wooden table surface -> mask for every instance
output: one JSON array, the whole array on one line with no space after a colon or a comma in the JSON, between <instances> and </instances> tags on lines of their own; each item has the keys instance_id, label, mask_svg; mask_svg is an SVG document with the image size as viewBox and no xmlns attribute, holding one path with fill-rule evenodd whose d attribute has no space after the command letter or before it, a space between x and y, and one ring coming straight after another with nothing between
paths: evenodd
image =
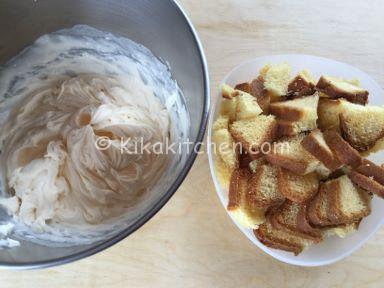
<instances>
[{"instance_id":1,"label":"wooden table surface","mask_svg":"<svg viewBox=\"0 0 384 288\"><path fill-rule=\"evenodd\" d=\"M120 243L98 254L74 263L39 271L0 271L0 287L159 287L360 287L384 287L384 229L380 230L369 242L347 259L326 267L312 268L295 267L278 262L254 246L235 226L227 215L215 193L211 179L206 155L200 155L187 178L174 196L161 211L138 231ZM300 53L323 56L349 63L367 72L384 87L384 6L382 1L332 0L313 1L265 0L179 0L196 28L203 43L208 60L213 98L216 94L218 85L227 72L242 61L263 55L290 53Z\"/></svg>"}]
</instances>

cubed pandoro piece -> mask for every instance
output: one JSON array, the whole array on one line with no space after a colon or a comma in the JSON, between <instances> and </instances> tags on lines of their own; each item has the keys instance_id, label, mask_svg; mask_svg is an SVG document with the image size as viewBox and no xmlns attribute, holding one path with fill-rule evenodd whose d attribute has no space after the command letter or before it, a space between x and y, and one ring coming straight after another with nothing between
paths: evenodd
<instances>
[{"instance_id":1,"label":"cubed pandoro piece","mask_svg":"<svg viewBox=\"0 0 384 288\"><path fill-rule=\"evenodd\" d=\"M286 63L281 63L272 65L269 64L264 66L260 71L260 75L264 80L264 87L270 94L272 102L273 102L279 98L286 95L288 91L288 85L291 79L291 67Z\"/></svg>"},{"instance_id":2,"label":"cubed pandoro piece","mask_svg":"<svg viewBox=\"0 0 384 288\"><path fill-rule=\"evenodd\" d=\"M279 191L281 194L291 201L297 203L303 203L307 201L313 197L318 191L319 185L319 178L317 174L313 172L306 175L299 175L292 172L283 168L279 168L277 180Z\"/></svg>"},{"instance_id":3,"label":"cubed pandoro piece","mask_svg":"<svg viewBox=\"0 0 384 288\"><path fill-rule=\"evenodd\" d=\"M339 161L343 164L348 166L352 168L356 168L362 164L363 159L357 150L352 147L348 142L344 140L340 134L334 131L330 130L324 132L323 135L326 143L330 148Z\"/></svg>"},{"instance_id":4,"label":"cubed pandoro piece","mask_svg":"<svg viewBox=\"0 0 384 288\"><path fill-rule=\"evenodd\" d=\"M288 87L288 95L295 98L304 96L313 95L315 92L316 81L312 75L308 70L302 70L289 82Z\"/></svg>"},{"instance_id":5,"label":"cubed pandoro piece","mask_svg":"<svg viewBox=\"0 0 384 288\"><path fill-rule=\"evenodd\" d=\"M379 197L384 198L384 168L372 162L367 159L363 159L362 164L355 169L348 173L349 178L358 186L365 190L375 194Z\"/></svg>"},{"instance_id":6,"label":"cubed pandoro piece","mask_svg":"<svg viewBox=\"0 0 384 288\"><path fill-rule=\"evenodd\" d=\"M346 108L350 103L344 99L340 99L320 98L318 105L318 121L317 119L318 127L323 131L332 130L340 132L340 123L339 116Z\"/></svg>"},{"instance_id":7,"label":"cubed pandoro piece","mask_svg":"<svg viewBox=\"0 0 384 288\"><path fill-rule=\"evenodd\" d=\"M266 246L274 249L278 249L294 253L295 255L299 254L307 247L314 242L304 237L298 236L283 229L279 229L273 226L270 220L268 218L267 221L261 225L257 230L254 230L254 233L257 239Z\"/></svg>"},{"instance_id":8,"label":"cubed pandoro piece","mask_svg":"<svg viewBox=\"0 0 384 288\"><path fill-rule=\"evenodd\" d=\"M233 170L237 168L239 164L238 159L238 157L236 149L235 144L231 135L228 130L229 129L219 129L214 131L213 132L212 139L215 144L215 152L221 159L228 169Z\"/></svg>"},{"instance_id":9,"label":"cubed pandoro piece","mask_svg":"<svg viewBox=\"0 0 384 288\"><path fill-rule=\"evenodd\" d=\"M245 92L241 91L237 98L236 116L236 120L241 120L254 118L259 115L263 112L259 105L258 104L257 99L253 96Z\"/></svg>"},{"instance_id":10,"label":"cubed pandoro piece","mask_svg":"<svg viewBox=\"0 0 384 288\"><path fill-rule=\"evenodd\" d=\"M333 172L334 171L341 168L342 164L325 141L323 134L320 130L316 129L306 136L301 143L304 148L321 162L329 169Z\"/></svg>"},{"instance_id":11,"label":"cubed pandoro piece","mask_svg":"<svg viewBox=\"0 0 384 288\"><path fill-rule=\"evenodd\" d=\"M322 239L322 234L320 229L315 228L311 227L307 219L306 214L306 207L305 203L297 203L287 200L274 211L270 218L271 219L271 223L274 228L280 229L293 234L300 237L310 240L316 243L320 242Z\"/></svg>"},{"instance_id":12,"label":"cubed pandoro piece","mask_svg":"<svg viewBox=\"0 0 384 288\"><path fill-rule=\"evenodd\" d=\"M317 128L317 117L318 119L317 111L319 99L319 95L316 93L315 95L280 102L270 103L270 113L277 117L279 126L278 130L280 136L293 136L298 134L302 132L309 131L313 130Z\"/></svg>"},{"instance_id":13,"label":"cubed pandoro piece","mask_svg":"<svg viewBox=\"0 0 384 288\"><path fill-rule=\"evenodd\" d=\"M278 177L278 169L268 163L257 165L254 173L252 173L249 183L248 191L247 196L248 201L246 202L252 203L252 206L260 207L266 210L270 207L278 205L282 203L286 198L279 192L277 179Z\"/></svg>"},{"instance_id":14,"label":"cubed pandoro piece","mask_svg":"<svg viewBox=\"0 0 384 288\"><path fill-rule=\"evenodd\" d=\"M240 93L234 89L230 86L226 84L222 84L221 89L222 99L220 107L220 115L228 117L230 123L237 119L236 118L237 101L237 97Z\"/></svg>"},{"instance_id":15,"label":"cubed pandoro piece","mask_svg":"<svg viewBox=\"0 0 384 288\"><path fill-rule=\"evenodd\" d=\"M229 122L233 122L235 120L239 120L252 118L257 116L263 112L258 104L257 99L250 94L243 91L234 89L226 84L222 84L222 93L223 99L221 103L220 115L229 117Z\"/></svg>"},{"instance_id":16,"label":"cubed pandoro piece","mask_svg":"<svg viewBox=\"0 0 384 288\"><path fill-rule=\"evenodd\" d=\"M328 190L324 185L320 185L319 192L309 201L308 205L307 216L310 224L314 227L324 227L332 225L332 223L329 217L328 212Z\"/></svg>"},{"instance_id":17,"label":"cubed pandoro piece","mask_svg":"<svg viewBox=\"0 0 384 288\"><path fill-rule=\"evenodd\" d=\"M229 117L226 115L219 115L217 119L215 121L213 125L213 129L214 131L222 129L229 129Z\"/></svg>"},{"instance_id":18,"label":"cubed pandoro piece","mask_svg":"<svg viewBox=\"0 0 384 288\"><path fill-rule=\"evenodd\" d=\"M371 199L369 194L355 185L346 174L340 177L326 182L322 184L328 191L328 216L333 225L353 223L369 215L371 211L370 205Z\"/></svg>"},{"instance_id":19,"label":"cubed pandoro piece","mask_svg":"<svg viewBox=\"0 0 384 288\"><path fill-rule=\"evenodd\" d=\"M348 109L344 109L339 116L341 134L348 143L357 150L361 152L366 151L375 146L376 142L380 139L384 137L384 107L374 106L364 106L350 103Z\"/></svg>"},{"instance_id":20,"label":"cubed pandoro piece","mask_svg":"<svg viewBox=\"0 0 384 288\"><path fill-rule=\"evenodd\" d=\"M256 229L261 224L265 221L264 210L257 206L253 205L253 202L249 202L247 198L248 188L248 183L251 176L251 172L247 169L235 169L232 174L230 182L228 199L229 198L227 209L232 216L239 222L239 224L246 228Z\"/></svg>"},{"instance_id":21,"label":"cubed pandoro piece","mask_svg":"<svg viewBox=\"0 0 384 288\"><path fill-rule=\"evenodd\" d=\"M267 144L275 140L277 133L277 123L275 117L272 115L259 115L258 117L250 119L240 120L233 122L230 126L230 131L233 137L237 142L241 143L242 147L251 153L255 154L259 152L263 145Z\"/></svg>"},{"instance_id":22,"label":"cubed pandoro piece","mask_svg":"<svg viewBox=\"0 0 384 288\"><path fill-rule=\"evenodd\" d=\"M340 78L328 76L321 76L316 86L317 90L327 95L331 98L344 98L351 102L365 105L368 101L368 91L358 86L351 81Z\"/></svg>"},{"instance_id":23,"label":"cubed pandoro piece","mask_svg":"<svg viewBox=\"0 0 384 288\"><path fill-rule=\"evenodd\" d=\"M302 147L301 142L307 136L303 133L297 135L293 137L286 137L281 139L273 144L270 153L266 154L266 159L272 164L276 166L281 167L299 175L305 175L314 172L319 168L320 162L313 156Z\"/></svg>"},{"instance_id":24,"label":"cubed pandoro piece","mask_svg":"<svg viewBox=\"0 0 384 288\"><path fill-rule=\"evenodd\" d=\"M256 98L258 104L262 110L264 114L269 114L270 95L264 86L264 80L262 76L259 76L253 80L249 83L240 83L235 86L235 89L243 91L250 94Z\"/></svg>"},{"instance_id":25,"label":"cubed pandoro piece","mask_svg":"<svg viewBox=\"0 0 384 288\"><path fill-rule=\"evenodd\" d=\"M375 106L355 104L343 99L334 99L321 98L318 107L318 126L322 131L333 130L341 133L343 137L353 147L360 152L377 152L384 149L384 108L379 106Z\"/></svg>"}]
</instances>

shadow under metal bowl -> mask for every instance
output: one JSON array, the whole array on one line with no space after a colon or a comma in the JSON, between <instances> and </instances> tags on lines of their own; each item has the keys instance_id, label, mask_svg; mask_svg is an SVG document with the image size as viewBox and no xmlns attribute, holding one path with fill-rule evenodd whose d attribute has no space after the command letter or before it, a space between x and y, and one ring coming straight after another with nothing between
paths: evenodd
<instances>
[{"instance_id":1,"label":"shadow under metal bowl","mask_svg":"<svg viewBox=\"0 0 384 288\"><path fill-rule=\"evenodd\" d=\"M189 140L195 145L203 139L209 108L209 87L207 66L204 54L200 42L192 25L181 8L175 1L167 0L160 1L142 0L42 0L1 0L0 5L0 65L19 53L22 49L31 44L40 36L64 28L70 28L77 24L85 24L106 31L129 38L147 47L158 57L169 63L173 75L183 92L192 121L189 130ZM190 169L196 157L196 150L190 148L190 152L179 167L175 168L163 192L156 196L147 207L135 220L127 224L125 229L118 232L112 237L103 241L87 245L64 247L53 247L43 246L26 241L21 241L21 246L10 249L0 250L0 267L15 268L38 268L62 264L83 258L103 250L123 239L140 227L162 208L179 187Z\"/></svg>"}]
</instances>

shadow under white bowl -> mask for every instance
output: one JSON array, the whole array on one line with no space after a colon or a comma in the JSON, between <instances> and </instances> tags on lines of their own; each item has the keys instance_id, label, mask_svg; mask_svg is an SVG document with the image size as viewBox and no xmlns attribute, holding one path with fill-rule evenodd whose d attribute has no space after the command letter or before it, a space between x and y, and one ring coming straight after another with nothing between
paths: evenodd
<instances>
[{"instance_id":1,"label":"shadow under white bowl","mask_svg":"<svg viewBox=\"0 0 384 288\"><path fill-rule=\"evenodd\" d=\"M384 221L384 200L374 197L372 203L372 213L367 217L363 219L357 232L350 235L345 238L341 238L334 236L326 239L319 244L313 245L297 256L287 252L269 248L263 245L254 235L252 229L248 229L244 228L229 214L232 220L245 235L257 246L265 252L275 258L283 262L295 265L306 266L318 266L330 264L340 260L351 254L362 246L380 227ZM287 62L292 68L292 75L303 69L309 69L318 79L322 74L341 77L348 79L359 79L362 86L370 92L369 99L369 104L374 105L384 105L384 93L380 86L367 74L356 68L346 64L333 60L320 57L305 55L275 55L271 56L260 57L241 64L235 68L224 78L223 83L233 86L238 83L247 82L255 78L259 73L260 68L269 63L276 63ZM208 145L208 153L210 169L215 187L222 204L226 208L228 201L228 187L222 187L217 178L214 162L216 156L212 152L211 145ZM208 143L211 143L212 129L213 122L217 118L221 101L221 94L212 109L209 121L208 130ZM383 153L378 153L368 158L377 163L384 163Z\"/></svg>"}]
</instances>

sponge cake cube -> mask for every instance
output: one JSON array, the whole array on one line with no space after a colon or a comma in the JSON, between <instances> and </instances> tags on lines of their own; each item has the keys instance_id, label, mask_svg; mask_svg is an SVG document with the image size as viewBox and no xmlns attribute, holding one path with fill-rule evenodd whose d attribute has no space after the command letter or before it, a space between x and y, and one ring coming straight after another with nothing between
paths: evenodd
<instances>
[{"instance_id":1,"label":"sponge cake cube","mask_svg":"<svg viewBox=\"0 0 384 288\"><path fill-rule=\"evenodd\" d=\"M328 76L321 76L316 86L316 89L327 95L331 98L344 98L351 102L365 105L368 101L368 91L358 86L350 81L345 80L340 78Z\"/></svg>"},{"instance_id":2,"label":"sponge cake cube","mask_svg":"<svg viewBox=\"0 0 384 288\"><path fill-rule=\"evenodd\" d=\"M288 90L288 84L291 78L291 67L286 63L279 63L281 64L270 65L266 65L261 69L260 74L264 80L264 86L266 90L270 92L272 98L278 98L287 94Z\"/></svg>"},{"instance_id":3,"label":"sponge cake cube","mask_svg":"<svg viewBox=\"0 0 384 288\"><path fill-rule=\"evenodd\" d=\"M313 95L315 92L316 81L309 71L308 70L304 70L302 71L301 71L292 79L288 85L288 93L289 95L293 95L295 97L300 97L304 96Z\"/></svg>"},{"instance_id":4,"label":"sponge cake cube","mask_svg":"<svg viewBox=\"0 0 384 288\"><path fill-rule=\"evenodd\" d=\"M330 148L342 164L355 168L361 165L363 160L358 151L353 148L350 144L343 139L340 134L334 131L330 130L323 133L325 141Z\"/></svg>"},{"instance_id":5,"label":"sponge cake cube","mask_svg":"<svg viewBox=\"0 0 384 288\"><path fill-rule=\"evenodd\" d=\"M227 167L228 169L232 170L238 167L238 158L236 149L235 144L230 133L229 133L228 129L220 129L213 132L213 134L212 139L216 146L215 151L217 154L222 160Z\"/></svg>"},{"instance_id":6,"label":"sponge cake cube","mask_svg":"<svg viewBox=\"0 0 384 288\"><path fill-rule=\"evenodd\" d=\"M250 177L250 173L248 169L237 169L233 171L230 182L229 193L229 201L227 207L227 209L232 216L239 222L239 224L246 228L256 229L259 225L265 221L264 210L256 206L253 206L251 202L247 201L248 183Z\"/></svg>"},{"instance_id":7,"label":"sponge cake cube","mask_svg":"<svg viewBox=\"0 0 384 288\"><path fill-rule=\"evenodd\" d=\"M278 118L279 122L279 134L282 136L292 136L300 133L305 131L309 131L313 130L317 128L317 110L319 99L319 95L317 93L314 95L280 102L270 103L270 113L274 115Z\"/></svg>"},{"instance_id":8,"label":"sponge cake cube","mask_svg":"<svg viewBox=\"0 0 384 288\"><path fill-rule=\"evenodd\" d=\"M284 168L292 172L300 175L304 175L316 171L320 163L320 162L302 147L301 142L307 136L303 133L292 137L286 137L281 139L273 144L271 151L265 156L268 161L273 165Z\"/></svg>"},{"instance_id":9,"label":"sponge cake cube","mask_svg":"<svg viewBox=\"0 0 384 288\"><path fill-rule=\"evenodd\" d=\"M253 152L258 153L260 149L264 143L269 143L275 140L277 133L277 123L275 117L272 115L260 115L255 118L242 120L238 120L234 122L230 125L230 131L234 139L242 144L243 148L253 153Z\"/></svg>"},{"instance_id":10,"label":"sponge cake cube","mask_svg":"<svg viewBox=\"0 0 384 288\"><path fill-rule=\"evenodd\" d=\"M321 162L329 169L332 171L334 171L341 168L342 164L334 154L326 142L324 138L323 134L320 130L316 129L304 138L301 144L304 148Z\"/></svg>"},{"instance_id":11,"label":"sponge cake cube","mask_svg":"<svg viewBox=\"0 0 384 288\"><path fill-rule=\"evenodd\" d=\"M384 137L384 107L374 106L364 106L351 103L340 115L340 126L342 135L351 145L353 147L359 151L366 151L373 147L379 139Z\"/></svg>"},{"instance_id":12,"label":"sponge cake cube","mask_svg":"<svg viewBox=\"0 0 384 288\"><path fill-rule=\"evenodd\" d=\"M249 190L247 194L247 202L252 204L252 206L256 206L264 209L281 204L285 199L283 195L279 192L277 180L278 169L268 163L267 164L257 165L255 173L252 174L249 183Z\"/></svg>"},{"instance_id":13,"label":"sponge cake cube","mask_svg":"<svg viewBox=\"0 0 384 288\"><path fill-rule=\"evenodd\" d=\"M312 198L318 191L319 185L319 181L318 177L316 173L312 173L305 175L298 175L294 173L283 168L279 168L277 180L280 193L293 202L299 203L303 203Z\"/></svg>"},{"instance_id":14,"label":"sponge cake cube","mask_svg":"<svg viewBox=\"0 0 384 288\"><path fill-rule=\"evenodd\" d=\"M222 129L229 129L229 117L226 115L219 115L217 119L216 120L213 125L213 129L214 131Z\"/></svg>"},{"instance_id":15,"label":"sponge cake cube","mask_svg":"<svg viewBox=\"0 0 384 288\"><path fill-rule=\"evenodd\" d=\"M257 100L255 97L245 92L240 91L240 93L237 97L236 119L239 120L254 118L263 112L259 105L258 106Z\"/></svg>"},{"instance_id":16,"label":"sponge cake cube","mask_svg":"<svg viewBox=\"0 0 384 288\"><path fill-rule=\"evenodd\" d=\"M329 202L328 211L329 217L333 224L348 224L353 223L370 214L370 197L367 192L354 185L347 175L344 175L338 178L328 181L323 184L328 191L328 204Z\"/></svg>"}]
</instances>

